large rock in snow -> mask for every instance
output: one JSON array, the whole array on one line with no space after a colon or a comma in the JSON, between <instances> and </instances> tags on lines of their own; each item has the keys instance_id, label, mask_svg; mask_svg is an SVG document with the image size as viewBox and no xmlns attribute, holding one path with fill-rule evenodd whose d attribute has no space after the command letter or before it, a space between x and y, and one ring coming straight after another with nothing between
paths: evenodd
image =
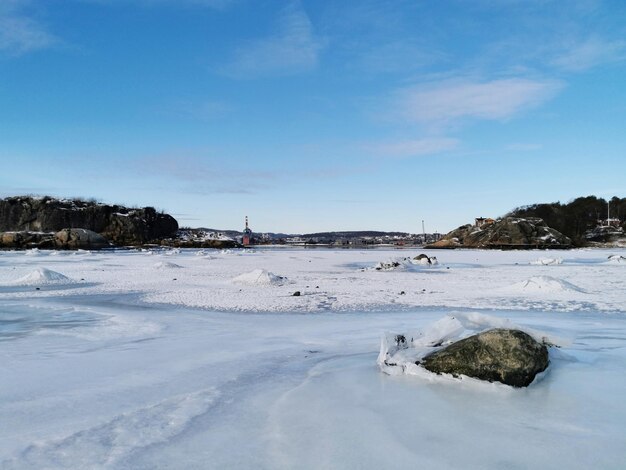
<instances>
[{"instance_id":1,"label":"large rock in snow","mask_svg":"<svg viewBox=\"0 0 626 470\"><path fill-rule=\"evenodd\" d=\"M486 331L458 341L438 351L427 356L420 362L423 367L431 372L458 375L464 375L491 382L495 381L517 387L524 387L532 383L536 375L546 369L549 363L547 347L524 332L519 330L499 328Z\"/></svg>"},{"instance_id":2,"label":"large rock in snow","mask_svg":"<svg viewBox=\"0 0 626 470\"><path fill-rule=\"evenodd\" d=\"M478 227L470 224L462 226L449 233L440 240L426 248L482 248L511 249L525 249L538 248L542 249L553 248L570 248L572 244L570 239L556 230L547 226L541 218L523 218L507 217L491 224Z\"/></svg>"},{"instance_id":3,"label":"large rock in snow","mask_svg":"<svg viewBox=\"0 0 626 470\"><path fill-rule=\"evenodd\" d=\"M63 229L55 234L55 243L57 248L70 249L98 249L110 246L109 242L101 235L92 231L84 229Z\"/></svg>"}]
</instances>

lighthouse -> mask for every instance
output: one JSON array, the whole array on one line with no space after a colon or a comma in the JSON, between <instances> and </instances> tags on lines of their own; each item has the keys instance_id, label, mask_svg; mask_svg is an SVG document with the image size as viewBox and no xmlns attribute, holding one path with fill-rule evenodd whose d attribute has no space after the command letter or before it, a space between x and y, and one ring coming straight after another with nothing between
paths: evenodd
<instances>
[{"instance_id":1,"label":"lighthouse","mask_svg":"<svg viewBox=\"0 0 626 470\"><path fill-rule=\"evenodd\" d=\"M245 219L245 228L243 232L242 243L244 246L248 246L250 244L252 237L252 232L249 226L248 220L248 216L246 216Z\"/></svg>"}]
</instances>

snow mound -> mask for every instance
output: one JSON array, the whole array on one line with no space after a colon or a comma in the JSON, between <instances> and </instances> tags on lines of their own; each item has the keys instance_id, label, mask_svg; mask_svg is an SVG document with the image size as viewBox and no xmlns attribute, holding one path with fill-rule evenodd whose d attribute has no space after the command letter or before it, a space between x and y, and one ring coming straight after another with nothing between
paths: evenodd
<instances>
[{"instance_id":1,"label":"snow mound","mask_svg":"<svg viewBox=\"0 0 626 470\"><path fill-rule=\"evenodd\" d=\"M73 283L73 280L58 272L43 268L37 268L37 269L26 275L15 280L13 284L20 285L35 285L58 284L62 284Z\"/></svg>"},{"instance_id":2,"label":"snow mound","mask_svg":"<svg viewBox=\"0 0 626 470\"><path fill-rule=\"evenodd\" d=\"M279 286L289 282L287 278L283 276L280 276L262 269L255 269L253 271L239 275L232 279L232 282L240 284L263 286Z\"/></svg>"},{"instance_id":3,"label":"snow mound","mask_svg":"<svg viewBox=\"0 0 626 470\"><path fill-rule=\"evenodd\" d=\"M179 265L171 262L158 262L153 265L155 269L176 269L181 268L183 267Z\"/></svg>"},{"instance_id":4,"label":"snow mound","mask_svg":"<svg viewBox=\"0 0 626 470\"><path fill-rule=\"evenodd\" d=\"M537 276L515 284L510 287L510 290L516 292L543 292L547 293L562 292L584 292L582 289L569 282L549 276Z\"/></svg>"},{"instance_id":5,"label":"snow mound","mask_svg":"<svg viewBox=\"0 0 626 470\"><path fill-rule=\"evenodd\" d=\"M540 258L538 259L530 262L529 264L534 265L558 265L562 264L563 260L560 258Z\"/></svg>"},{"instance_id":6,"label":"snow mound","mask_svg":"<svg viewBox=\"0 0 626 470\"><path fill-rule=\"evenodd\" d=\"M27 249L24 253L25 256L37 256L41 255L41 251L37 248L33 248L31 249Z\"/></svg>"},{"instance_id":7,"label":"snow mound","mask_svg":"<svg viewBox=\"0 0 626 470\"><path fill-rule=\"evenodd\" d=\"M608 263L615 264L626 264L626 257L625 257L621 255L610 255L608 258Z\"/></svg>"}]
</instances>

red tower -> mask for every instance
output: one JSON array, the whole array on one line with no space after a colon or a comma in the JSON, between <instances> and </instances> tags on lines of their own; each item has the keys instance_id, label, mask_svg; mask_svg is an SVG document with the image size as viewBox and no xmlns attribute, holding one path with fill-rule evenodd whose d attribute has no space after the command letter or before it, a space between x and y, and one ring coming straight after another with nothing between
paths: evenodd
<instances>
[{"instance_id":1,"label":"red tower","mask_svg":"<svg viewBox=\"0 0 626 470\"><path fill-rule=\"evenodd\" d=\"M245 219L245 228L243 232L242 243L244 246L248 246L250 244L252 237L252 232L250 228L249 227L248 220L248 216L246 216Z\"/></svg>"}]
</instances>

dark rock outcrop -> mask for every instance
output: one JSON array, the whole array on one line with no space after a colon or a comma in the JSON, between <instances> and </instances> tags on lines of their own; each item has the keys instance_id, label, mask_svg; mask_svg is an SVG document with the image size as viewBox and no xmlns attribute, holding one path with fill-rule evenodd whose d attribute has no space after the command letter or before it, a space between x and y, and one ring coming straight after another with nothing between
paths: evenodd
<instances>
[{"instance_id":1,"label":"dark rock outcrop","mask_svg":"<svg viewBox=\"0 0 626 470\"><path fill-rule=\"evenodd\" d=\"M449 233L441 239L426 248L485 248L508 249L524 249L537 248L542 249L569 248L573 245L569 238L554 229L547 226L541 218L521 218L507 217L491 224L478 227L470 224L462 226Z\"/></svg>"},{"instance_id":2,"label":"dark rock outcrop","mask_svg":"<svg viewBox=\"0 0 626 470\"><path fill-rule=\"evenodd\" d=\"M529 335L519 330L501 329L493 329L461 340L425 357L420 364L429 371L437 373L445 373L455 375L463 375L491 382L495 381L516 387L524 387L529 385L534 379L537 374L545 370L549 365L548 351L546 345L538 342Z\"/></svg>"},{"instance_id":3,"label":"dark rock outcrop","mask_svg":"<svg viewBox=\"0 0 626 470\"><path fill-rule=\"evenodd\" d=\"M132 209L116 205L108 205L80 200L55 199L50 197L11 197L0 200L0 231L37 232L57 232L64 229L86 229L97 233L117 245L138 245L152 242L175 235L178 229L178 222L171 216L157 211L151 207Z\"/></svg>"}]
</instances>

